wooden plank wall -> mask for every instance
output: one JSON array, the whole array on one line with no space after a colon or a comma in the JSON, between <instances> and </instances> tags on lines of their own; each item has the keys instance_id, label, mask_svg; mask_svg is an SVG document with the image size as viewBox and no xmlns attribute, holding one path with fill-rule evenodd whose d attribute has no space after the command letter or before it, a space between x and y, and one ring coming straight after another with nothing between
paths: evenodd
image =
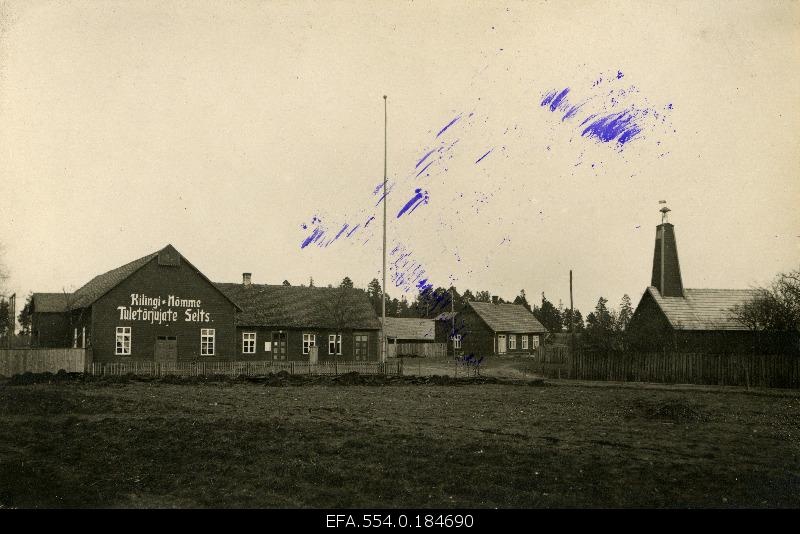
<instances>
[{"instance_id":1,"label":"wooden plank wall","mask_svg":"<svg viewBox=\"0 0 800 534\"><path fill-rule=\"evenodd\" d=\"M60 369L68 372L82 372L86 371L87 349L64 348L34 349L27 349L0 349L0 375L8 377L27 372L37 373L48 372L57 373Z\"/></svg>"},{"instance_id":2,"label":"wooden plank wall","mask_svg":"<svg viewBox=\"0 0 800 534\"><path fill-rule=\"evenodd\" d=\"M610 353L578 351L571 357L568 348L548 347L534 355L534 370L545 376L586 380L596 380L718 385L728 385L752 387L800 388L800 357L789 354L766 355L741 353L737 354L680 353L676 352L648 353Z\"/></svg>"}]
</instances>

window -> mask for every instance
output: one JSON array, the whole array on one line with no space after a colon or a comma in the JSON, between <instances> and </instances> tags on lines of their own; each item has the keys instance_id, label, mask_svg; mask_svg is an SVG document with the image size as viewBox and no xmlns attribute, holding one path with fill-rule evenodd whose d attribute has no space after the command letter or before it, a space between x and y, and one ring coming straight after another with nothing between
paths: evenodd
<instances>
[{"instance_id":1,"label":"window","mask_svg":"<svg viewBox=\"0 0 800 534\"><path fill-rule=\"evenodd\" d=\"M254 354L256 351L256 332L243 332L242 337L242 353L247 354Z\"/></svg>"},{"instance_id":2,"label":"window","mask_svg":"<svg viewBox=\"0 0 800 534\"><path fill-rule=\"evenodd\" d=\"M368 334L354 334L354 360L367 360L368 354Z\"/></svg>"},{"instance_id":3,"label":"window","mask_svg":"<svg viewBox=\"0 0 800 534\"><path fill-rule=\"evenodd\" d=\"M455 334L457 335L452 336L453 344L454 349L460 349L462 348L461 343L461 335L459 334Z\"/></svg>"},{"instance_id":4,"label":"window","mask_svg":"<svg viewBox=\"0 0 800 534\"><path fill-rule=\"evenodd\" d=\"M513 334L509 336L509 349L516 349L516 335Z\"/></svg>"},{"instance_id":5,"label":"window","mask_svg":"<svg viewBox=\"0 0 800 534\"><path fill-rule=\"evenodd\" d=\"M115 355L131 355L131 327L116 327L116 346Z\"/></svg>"},{"instance_id":6,"label":"window","mask_svg":"<svg viewBox=\"0 0 800 534\"><path fill-rule=\"evenodd\" d=\"M310 348L316 346L315 339L315 334L303 334L303 354L310 354Z\"/></svg>"},{"instance_id":7,"label":"window","mask_svg":"<svg viewBox=\"0 0 800 534\"><path fill-rule=\"evenodd\" d=\"M532 342L532 347L533 349L537 349L539 346L539 336L537 335L533 335L531 336Z\"/></svg>"},{"instance_id":8,"label":"window","mask_svg":"<svg viewBox=\"0 0 800 534\"><path fill-rule=\"evenodd\" d=\"M522 335L521 338L521 349L525 350L528 349L528 335Z\"/></svg>"},{"instance_id":9,"label":"window","mask_svg":"<svg viewBox=\"0 0 800 534\"><path fill-rule=\"evenodd\" d=\"M329 337L329 355L342 355L341 342L341 335L330 334Z\"/></svg>"},{"instance_id":10,"label":"window","mask_svg":"<svg viewBox=\"0 0 800 534\"><path fill-rule=\"evenodd\" d=\"M201 329L201 350L200 354L203 356L210 356L215 354L215 329Z\"/></svg>"}]
</instances>

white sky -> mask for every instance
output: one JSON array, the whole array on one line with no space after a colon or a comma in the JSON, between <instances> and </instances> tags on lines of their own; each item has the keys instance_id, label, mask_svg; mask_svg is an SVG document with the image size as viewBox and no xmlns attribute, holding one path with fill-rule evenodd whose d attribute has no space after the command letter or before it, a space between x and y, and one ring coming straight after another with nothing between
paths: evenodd
<instances>
[{"instance_id":1,"label":"white sky","mask_svg":"<svg viewBox=\"0 0 800 534\"><path fill-rule=\"evenodd\" d=\"M574 269L576 305L587 315L602 294L615 306L626 291L636 304L649 280L659 199L673 208L684 286L746 288L800 264L800 2L268 2L0 2L0 196L4 214L0 233L10 292L74 290L98 274L171 244L214 281L240 281L242 271L252 272L255 283L337 283L346 275L362 287L381 270L380 232L359 234L324 247L299 248L313 215L338 226L370 214L378 198L371 195L383 174L383 94L389 94L389 176L398 183L389 197L389 242L403 242L435 285L487 290L511 300L523 287L534 304L543 290L551 301L568 303L568 270ZM601 88L635 86L631 102L661 110L666 121L619 148L581 136L575 125L539 105L544 93L569 87L576 102L597 92L592 83L603 77ZM425 177L415 178L415 164L438 140L460 141ZM429 202L397 220L395 216L417 186L429 192ZM460 113L463 117L437 140L436 133Z\"/></svg>"}]
</instances>

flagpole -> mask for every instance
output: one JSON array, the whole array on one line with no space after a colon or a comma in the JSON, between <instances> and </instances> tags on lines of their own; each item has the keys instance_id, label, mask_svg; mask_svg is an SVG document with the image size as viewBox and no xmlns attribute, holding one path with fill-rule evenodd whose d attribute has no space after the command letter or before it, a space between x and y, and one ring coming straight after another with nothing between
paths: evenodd
<instances>
[{"instance_id":1,"label":"flagpole","mask_svg":"<svg viewBox=\"0 0 800 534\"><path fill-rule=\"evenodd\" d=\"M381 361L386 363L387 357L387 349L385 331L386 307L386 289L387 279L386 275L387 223L387 204L388 200L387 181L387 129L388 117L387 106L387 95L384 95L384 109L385 113L384 122L384 170L383 193L383 238L382 273L383 277L382 292L381 353Z\"/></svg>"}]
</instances>

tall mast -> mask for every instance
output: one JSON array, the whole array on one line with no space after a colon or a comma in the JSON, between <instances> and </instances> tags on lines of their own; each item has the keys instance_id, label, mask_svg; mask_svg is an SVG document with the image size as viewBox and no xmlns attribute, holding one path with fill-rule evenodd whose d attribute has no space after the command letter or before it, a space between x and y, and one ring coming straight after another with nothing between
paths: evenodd
<instances>
[{"instance_id":1,"label":"tall mast","mask_svg":"<svg viewBox=\"0 0 800 534\"><path fill-rule=\"evenodd\" d=\"M383 278L382 285L382 314L381 347L381 361L386 362L387 351L385 331L386 307L386 286L387 282L386 269L387 229L387 204L388 200L387 181L387 136L388 110L387 95L384 95L384 109L385 113L384 122L384 170L383 193L384 197L383 204L383 242L382 265L382 274Z\"/></svg>"}]
</instances>

